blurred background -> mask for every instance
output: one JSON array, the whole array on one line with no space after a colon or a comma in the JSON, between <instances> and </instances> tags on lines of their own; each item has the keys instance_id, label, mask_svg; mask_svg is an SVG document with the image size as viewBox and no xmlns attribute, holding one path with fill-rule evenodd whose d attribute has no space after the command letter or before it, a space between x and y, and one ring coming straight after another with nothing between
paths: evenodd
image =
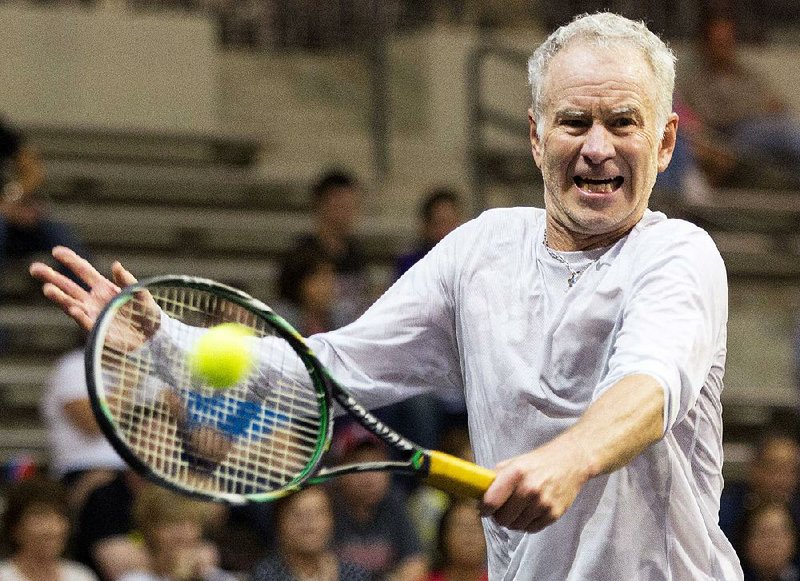
<instances>
[{"instance_id":1,"label":"blurred background","mask_svg":"<svg viewBox=\"0 0 800 581\"><path fill-rule=\"evenodd\" d=\"M285 255L299 237L315 228L314 184L331 169L353 175L360 186L351 227L362 248L372 297L384 290L395 277L397 257L412 248L419 236L418 207L433 189L447 187L459 193L465 219L488 207L542 204L542 185L527 142L526 58L549 32L579 13L606 8L645 21L668 41L679 56L678 77L699 53L707 5L693 0L593 1L498 0L490 2L437 0L0 0L0 115L41 166L35 194L49 219L66 227L104 273L117 258L139 277L169 273L196 274L236 284L269 303L282 300L276 284ZM659 183L650 206L699 223L713 235L727 263L730 286L729 356L724 394L726 479L746 480L758 436L776 425L794 432L798 398L800 287L800 190L798 176L778 170L767 179L725 149L726 137L720 135L710 162L699 132L683 134L698 163L677 181ZM39 405L48 379L61 355L81 345L82 337L66 317L45 301L26 271L30 260L47 256L35 247L31 252L9 252L0 284L0 459L9 480L21 470L48 466L52 453ZM740 0L716 6L736 25L736 57L757 74L793 120L800 108L800 13L795 0ZM686 114L688 130L704 122L700 111ZM678 82L690 107L692 86ZM748 86L747 99L761 98Z\"/></svg>"}]
</instances>

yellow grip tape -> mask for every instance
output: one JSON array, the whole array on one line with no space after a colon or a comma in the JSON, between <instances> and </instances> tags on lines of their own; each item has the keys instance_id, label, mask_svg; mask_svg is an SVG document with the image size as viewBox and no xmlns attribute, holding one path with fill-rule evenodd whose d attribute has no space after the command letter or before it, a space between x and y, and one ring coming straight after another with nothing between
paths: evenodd
<instances>
[{"instance_id":1,"label":"yellow grip tape","mask_svg":"<svg viewBox=\"0 0 800 581\"><path fill-rule=\"evenodd\" d=\"M451 455L437 451L429 451L430 465L429 473L425 480L427 484L449 493L461 496L479 499L489 487L496 475L493 471Z\"/></svg>"}]
</instances>

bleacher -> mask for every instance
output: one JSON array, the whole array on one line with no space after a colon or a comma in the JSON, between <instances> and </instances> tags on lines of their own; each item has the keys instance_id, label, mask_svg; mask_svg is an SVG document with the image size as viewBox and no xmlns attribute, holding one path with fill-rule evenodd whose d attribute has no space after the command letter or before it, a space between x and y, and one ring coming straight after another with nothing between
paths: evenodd
<instances>
[{"instance_id":1,"label":"bleacher","mask_svg":"<svg viewBox=\"0 0 800 581\"><path fill-rule=\"evenodd\" d=\"M42 192L54 217L71 225L90 249L93 263L108 274L112 260L119 260L139 278L167 273L192 274L235 284L267 302L273 299L279 259L297 236L312 229L306 183L271 182L257 175L254 162L261 148L257 141L235 137L137 132L111 132L23 127L31 142L43 155L47 177ZM47 459L45 434L38 416L38 404L48 372L58 356L81 343L83 334L72 321L40 295L37 283L27 275L27 263L17 261L3 281L0 309L0 339L4 343L0 362L0 464L23 452L44 463ZM408 242L414 231L375 216L366 216L360 227L376 285L387 284L392 258Z\"/></svg>"}]
</instances>

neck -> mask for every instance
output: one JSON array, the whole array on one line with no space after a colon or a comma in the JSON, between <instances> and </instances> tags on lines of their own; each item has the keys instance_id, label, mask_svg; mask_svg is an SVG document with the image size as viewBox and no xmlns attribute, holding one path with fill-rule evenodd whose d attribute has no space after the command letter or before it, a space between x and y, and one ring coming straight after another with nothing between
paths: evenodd
<instances>
[{"instance_id":1,"label":"neck","mask_svg":"<svg viewBox=\"0 0 800 581\"><path fill-rule=\"evenodd\" d=\"M326 251L334 257L343 254L346 248L346 244L344 236L340 233L338 229L327 223L320 221L317 227L317 235Z\"/></svg>"},{"instance_id":2,"label":"neck","mask_svg":"<svg viewBox=\"0 0 800 581\"><path fill-rule=\"evenodd\" d=\"M545 233L547 246L554 250L567 252L574 251L586 251L609 246L625 236L632 230L632 227L598 235L585 235L571 231L554 221L548 220Z\"/></svg>"},{"instance_id":3,"label":"neck","mask_svg":"<svg viewBox=\"0 0 800 581\"><path fill-rule=\"evenodd\" d=\"M360 523L364 523L370 521L375 515L375 511L374 506L355 505L350 507L350 514L354 520Z\"/></svg>"},{"instance_id":4,"label":"neck","mask_svg":"<svg viewBox=\"0 0 800 581\"><path fill-rule=\"evenodd\" d=\"M58 557L51 559L43 559L42 555L33 554L29 552L23 552L16 555L11 559L15 565L25 577L31 581L51 581L59 578L58 572L60 560Z\"/></svg>"}]
</instances>

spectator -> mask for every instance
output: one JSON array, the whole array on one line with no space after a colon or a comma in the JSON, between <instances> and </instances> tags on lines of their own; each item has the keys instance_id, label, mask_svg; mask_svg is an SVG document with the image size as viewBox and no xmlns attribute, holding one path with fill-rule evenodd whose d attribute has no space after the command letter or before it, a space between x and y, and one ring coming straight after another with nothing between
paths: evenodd
<instances>
[{"instance_id":1,"label":"spectator","mask_svg":"<svg viewBox=\"0 0 800 581\"><path fill-rule=\"evenodd\" d=\"M301 581L309 579L318 579L328 581L366 581L370 579L368 572L362 568L347 562L339 560L331 547L334 523L331 501L325 487L313 487L281 499L275 504L275 513L278 542L278 550L276 554L260 563L253 572L252 581Z\"/></svg>"},{"instance_id":2,"label":"spectator","mask_svg":"<svg viewBox=\"0 0 800 581\"><path fill-rule=\"evenodd\" d=\"M38 198L37 193L44 180L44 167L41 159L35 148L26 143L21 133L9 126L4 120L0 119L0 272L6 272L8 256L26 257L37 252L49 252L51 248L57 245L77 245L84 253L86 250L68 226L48 217L44 203ZM80 279L67 271L62 269L63 273L82 285Z\"/></svg>"},{"instance_id":3,"label":"spectator","mask_svg":"<svg viewBox=\"0 0 800 581\"><path fill-rule=\"evenodd\" d=\"M73 514L77 514L85 499L93 489L111 481L117 472L124 469L125 464L102 434L92 411L87 388L84 363L84 349L81 347L62 356L55 364L47 380L46 388L40 403L40 412L48 433L52 475L68 487L70 506Z\"/></svg>"},{"instance_id":4,"label":"spectator","mask_svg":"<svg viewBox=\"0 0 800 581\"><path fill-rule=\"evenodd\" d=\"M147 553L149 567L128 571L119 577L119 581L235 581L235 577L219 568L219 555L215 546L203 538L204 528L214 521L217 505L196 501L151 483L145 483L137 496L133 508L133 517L137 530L142 536Z\"/></svg>"},{"instance_id":5,"label":"spectator","mask_svg":"<svg viewBox=\"0 0 800 581\"><path fill-rule=\"evenodd\" d=\"M797 552L797 527L787 506L779 502L766 502L748 511L741 532L739 554L742 560L745 581L797 581L800 577L800 571L793 562Z\"/></svg>"},{"instance_id":6,"label":"spectator","mask_svg":"<svg viewBox=\"0 0 800 581\"><path fill-rule=\"evenodd\" d=\"M717 180L731 179L738 164L743 159L746 163L745 170L754 170L757 165L781 169L788 184L797 185L796 179L792 177L795 167L800 161L800 122L784 100L761 75L743 63L739 58L735 20L723 11L708 11L702 18L698 50L694 61L687 67L678 91L685 103L697 116L704 130L692 132L696 137L695 153L706 167L716 158L715 164L720 173Z\"/></svg>"},{"instance_id":7,"label":"spectator","mask_svg":"<svg viewBox=\"0 0 800 581\"><path fill-rule=\"evenodd\" d=\"M481 520L476 503L472 500L454 499L442 517L438 530L436 559L433 570L424 581L488 581L486 545Z\"/></svg>"},{"instance_id":8,"label":"spectator","mask_svg":"<svg viewBox=\"0 0 800 581\"><path fill-rule=\"evenodd\" d=\"M103 581L117 581L122 575L131 571L147 570L149 563L147 552L135 539L132 509L134 500L144 484L142 478L131 470L125 470L117 475L111 482L95 489L87 498L79 513L75 534L75 555L78 560L90 566Z\"/></svg>"},{"instance_id":9,"label":"spectator","mask_svg":"<svg viewBox=\"0 0 800 581\"><path fill-rule=\"evenodd\" d=\"M346 321L336 320L340 314L335 307L336 279L334 263L325 254L307 249L300 249L286 257L283 262L278 280L278 290L282 303L278 310L302 335L307 336L315 333L328 331L343 325Z\"/></svg>"},{"instance_id":10,"label":"spectator","mask_svg":"<svg viewBox=\"0 0 800 581\"><path fill-rule=\"evenodd\" d=\"M401 255L396 262L396 278L398 278L429 251L449 233L463 222L463 211L460 196L453 190L443 187L432 190L424 199L419 211L419 239L416 246L411 252Z\"/></svg>"},{"instance_id":11,"label":"spectator","mask_svg":"<svg viewBox=\"0 0 800 581\"><path fill-rule=\"evenodd\" d=\"M441 520L451 501L451 496L436 488L424 484L417 487L409 497L408 506L409 513L424 546L426 554L431 555L435 552L437 537ZM464 426L453 426L445 431L437 448L446 453L474 463L474 458L469 438L468 429Z\"/></svg>"},{"instance_id":12,"label":"spectator","mask_svg":"<svg viewBox=\"0 0 800 581\"><path fill-rule=\"evenodd\" d=\"M33 478L19 482L8 491L6 508L2 518L2 537L12 550L10 558L0 562L0 581L30 581L45 580L72 581L97 581L96 577L87 567L62 558L68 540L70 524L68 513L66 490L56 482L38 478Z\"/></svg>"},{"instance_id":13,"label":"spectator","mask_svg":"<svg viewBox=\"0 0 800 581\"><path fill-rule=\"evenodd\" d=\"M726 486L721 496L719 522L722 529L731 541L735 539L737 531L741 526L748 509L766 502L787 503L796 528L800 523L800 496L797 491L800 480L800 444L789 434L782 431L770 429L761 438L749 467L746 481L742 483L734 483Z\"/></svg>"},{"instance_id":14,"label":"spectator","mask_svg":"<svg viewBox=\"0 0 800 581\"><path fill-rule=\"evenodd\" d=\"M423 394L385 407L378 412L379 417L388 424L396 427L407 437L425 448L434 449L439 447L444 432L452 426L466 426L466 406L462 394L455 392L440 392ZM395 265L395 274L397 279L422 258L440 241L463 222L462 202L458 193L451 189L440 187L432 190L423 200L419 210L419 238L413 250L397 258Z\"/></svg>"},{"instance_id":15,"label":"spectator","mask_svg":"<svg viewBox=\"0 0 800 581\"><path fill-rule=\"evenodd\" d=\"M387 581L418 581L427 571L427 562L419 538L406 509L403 496L393 487L389 473L384 472L357 472L340 477L336 481L340 501L335 506L336 525L334 539L336 551L342 559L360 565L376 576ZM342 464L388 460L386 449L380 441L353 422L340 429L342 448L339 452Z\"/></svg>"},{"instance_id":16,"label":"spectator","mask_svg":"<svg viewBox=\"0 0 800 581\"><path fill-rule=\"evenodd\" d=\"M355 234L361 188L355 178L343 172L329 172L319 179L312 189L312 200L315 224L314 231L300 238L286 260L292 260L292 256L304 252L314 253L328 257L333 262L336 272L336 320L348 323L354 320L365 310L369 297L369 280L365 255L361 245Z\"/></svg>"}]
</instances>

